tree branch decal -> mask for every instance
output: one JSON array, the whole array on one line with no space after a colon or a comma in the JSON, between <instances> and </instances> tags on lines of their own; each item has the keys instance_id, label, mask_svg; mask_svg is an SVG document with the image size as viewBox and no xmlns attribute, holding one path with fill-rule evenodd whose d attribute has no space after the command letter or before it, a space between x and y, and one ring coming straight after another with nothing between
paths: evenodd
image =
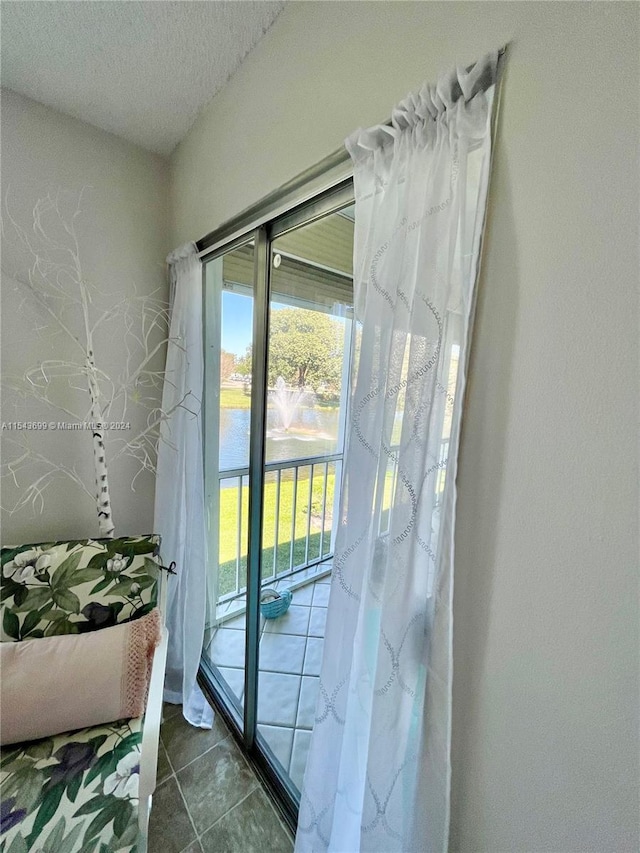
<instances>
[{"instance_id":1,"label":"tree branch decal","mask_svg":"<svg viewBox=\"0 0 640 853\"><path fill-rule=\"evenodd\" d=\"M6 196L1 226L4 244L13 242L21 260L10 270L3 251L2 271L4 282L21 295L20 308L29 306L37 312L36 334L60 343L63 357L46 359L27 367L20 376L2 376L3 392L18 400L35 402L45 430L49 418L64 416L72 427L91 430L93 450L93 484L87 483L75 467L47 457L33 446L33 432L5 432L3 423L3 439L7 442L2 465L2 478L9 478L20 493L16 501L2 508L11 515L30 506L33 512L44 512L48 487L64 477L95 502L100 537L113 537L115 530L107 461L128 457L132 460L131 489L143 470L155 473L157 444L161 437L160 426L179 406L191 410L188 392L169 412L162 409L160 403L165 375L162 358L167 344L180 345L169 338L169 306L156 290L150 294L139 294L134 284L121 294L103 291L87 277L83 268L79 224L87 187L77 194L51 193L36 202L28 230L15 219ZM128 421L130 412L146 412L146 424L130 439L119 432L110 435L109 424ZM105 365L107 352L118 355L117 377Z\"/></svg>"}]
</instances>

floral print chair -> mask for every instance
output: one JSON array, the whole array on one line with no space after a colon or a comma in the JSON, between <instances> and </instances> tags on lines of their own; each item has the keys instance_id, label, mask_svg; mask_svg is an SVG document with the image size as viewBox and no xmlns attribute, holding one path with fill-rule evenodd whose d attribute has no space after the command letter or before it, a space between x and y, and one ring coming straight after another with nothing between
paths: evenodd
<instances>
[{"instance_id":1,"label":"floral print chair","mask_svg":"<svg viewBox=\"0 0 640 853\"><path fill-rule=\"evenodd\" d=\"M155 784L167 636L163 628L163 639L155 652L145 718L130 719L2 748L0 766L1 805L0 824L0 853L145 853L150 803ZM159 536L58 542L2 549L1 640L6 642L91 631L135 619L158 606L164 614L164 588L158 555Z\"/></svg>"}]
</instances>

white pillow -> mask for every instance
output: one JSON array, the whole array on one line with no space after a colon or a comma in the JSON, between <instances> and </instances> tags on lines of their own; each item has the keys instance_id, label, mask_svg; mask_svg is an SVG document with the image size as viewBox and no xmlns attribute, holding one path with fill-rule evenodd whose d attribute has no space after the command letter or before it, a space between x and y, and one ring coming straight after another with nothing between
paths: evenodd
<instances>
[{"instance_id":1,"label":"white pillow","mask_svg":"<svg viewBox=\"0 0 640 853\"><path fill-rule=\"evenodd\" d=\"M161 612L156 608L145 616L133 621L83 634L71 634L0 644L0 743L7 744L31 740L125 718L139 717L144 713L154 651L161 638Z\"/></svg>"}]
</instances>

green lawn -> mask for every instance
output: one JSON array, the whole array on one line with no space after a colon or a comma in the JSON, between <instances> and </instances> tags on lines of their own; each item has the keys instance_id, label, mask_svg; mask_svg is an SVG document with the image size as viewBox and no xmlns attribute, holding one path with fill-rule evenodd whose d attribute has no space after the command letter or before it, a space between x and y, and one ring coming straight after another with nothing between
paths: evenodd
<instances>
[{"instance_id":1,"label":"green lawn","mask_svg":"<svg viewBox=\"0 0 640 853\"><path fill-rule=\"evenodd\" d=\"M221 388L220 395L220 408L250 409L251 404L250 389L247 395L242 388Z\"/></svg>"},{"instance_id":2,"label":"green lawn","mask_svg":"<svg viewBox=\"0 0 640 853\"><path fill-rule=\"evenodd\" d=\"M245 394L243 388L231 388L223 387L220 391L220 408L227 409L250 409L251 405L251 399L250 392ZM327 409L339 409L339 400L329 399L324 400L320 397L316 397L315 404L318 408Z\"/></svg>"},{"instance_id":3,"label":"green lawn","mask_svg":"<svg viewBox=\"0 0 640 853\"><path fill-rule=\"evenodd\" d=\"M278 547L274 555L276 515L276 494L277 486L275 474L268 474L265 483L265 505L263 529L263 576L267 577L273 573L274 556L278 574L289 570L293 517L293 480L282 479L280 487ZM218 595L222 596L236 590L236 562L238 527L238 488L225 488L220 491L220 559ZM325 528L322 556L320 552L321 515L324 478L323 468L318 467L313 478L308 562L312 562L329 553L335 478L334 467L330 465L327 486ZM300 469L297 486L293 566L305 563L305 547L307 526L310 467ZM245 587L248 525L248 503L249 489L246 485L242 490L242 516L240 574L239 587Z\"/></svg>"}]
</instances>

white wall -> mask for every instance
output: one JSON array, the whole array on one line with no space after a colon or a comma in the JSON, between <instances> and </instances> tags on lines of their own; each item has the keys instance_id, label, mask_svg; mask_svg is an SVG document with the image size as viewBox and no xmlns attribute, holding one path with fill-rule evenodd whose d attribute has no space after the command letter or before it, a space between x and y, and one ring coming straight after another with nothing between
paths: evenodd
<instances>
[{"instance_id":1,"label":"white wall","mask_svg":"<svg viewBox=\"0 0 640 853\"><path fill-rule=\"evenodd\" d=\"M39 198L59 195L65 210L83 188L82 214L77 219L80 253L85 279L106 293L96 298L96 308L114 305L116 295L136 288L140 295L159 289L166 299L166 280L164 262L168 245L168 165L166 160L7 90L2 91L2 197L12 217L24 228L31 229L33 207ZM2 265L2 380L22 375L26 369L46 359L70 356L74 347L59 336L52 339L52 323L15 289L14 276L22 277L31 259L19 247L5 214ZM15 515L2 514L2 544L7 544L72 537L82 538L99 534L94 501L64 478L46 492L43 515L25 508ZM137 467L128 459L111 464L109 472L116 534L152 532L154 481L149 473L138 479L135 493L129 488ZM92 445L91 432L51 433L30 434L34 450L69 467L74 465L93 493ZM69 417L34 401L15 401L11 395L3 393L2 421L69 421ZM125 355L118 330L99 339L95 359L115 380L123 370ZM30 478L25 471L16 490L7 479L3 481L2 506L13 506ZM134 406L130 411L131 429L120 435L132 436L143 425L145 413ZM5 465L17 455L7 438L18 433L2 430L2 460ZM88 393L62 395L67 402L88 408Z\"/></svg>"},{"instance_id":2,"label":"white wall","mask_svg":"<svg viewBox=\"0 0 640 853\"><path fill-rule=\"evenodd\" d=\"M173 159L173 244L198 238L338 147L352 129L386 119L395 101L454 62L468 63L490 49L511 41L491 198L486 260L482 277L460 464L456 575L452 849L468 851L637 851L638 718L637 521L637 256L638 5L621 3L347 3L291 3L181 144Z\"/></svg>"}]
</instances>

